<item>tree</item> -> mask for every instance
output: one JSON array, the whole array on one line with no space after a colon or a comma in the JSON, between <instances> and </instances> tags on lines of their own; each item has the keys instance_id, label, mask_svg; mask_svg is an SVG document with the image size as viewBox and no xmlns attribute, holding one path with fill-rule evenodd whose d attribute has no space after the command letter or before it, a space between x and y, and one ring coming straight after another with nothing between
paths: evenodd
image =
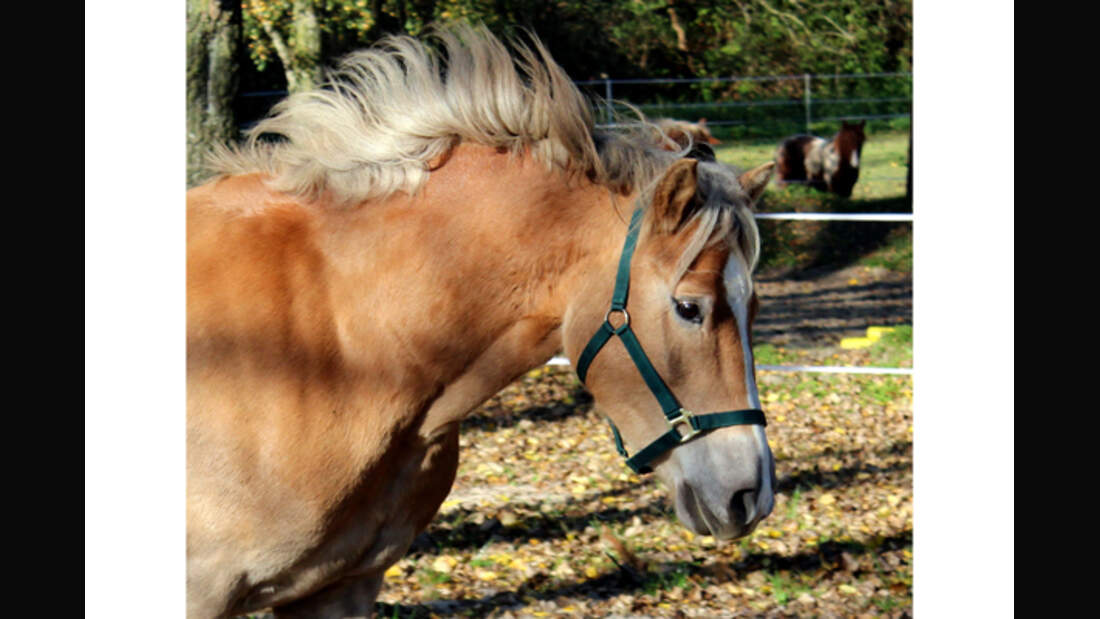
<instances>
[{"instance_id":1,"label":"tree","mask_svg":"<svg viewBox=\"0 0 1100 619\"><path fill-rule=\"evenodd\" d=\"M244 0L242 4L244 12L244 25L251 43L250 47L254 61L262 68L273 50L282 64L288 91L297 92L309 90L320 84L322 67L322 48L321 25L315 7L315 0Z\"/></svg>"},{"instance_id":2,"label":"tree","mask_svg":"<svg viewBox=\"0 0 1100 619\"><path fill-rule=\"evenodd\" d=\"M320 85L325 64L353 49L363 47L387 34L405 32L410 21L424 21L419 16L426 12L429 21L433 16L434 2L409 4L406 0L372 0L369 4L364 0L242 0L245 35L248 41L250 55L257 69L263 71L273 56L282 64L287 92L307 91Z\"/></svg>"},{"instance_id":3,"label":"tree","mask_svg":"<svg viewBox=\"0 0 1100 619\"><path fill-rule=\"evenodd\" d=\"M237 135L236 119L233 108L238 86L238 71L237 56L240 39L240 4L232 0L187 0L187 62L186 73L187 87L187 185L192 186L203 178L202 160L211 145L235 140Z\"/></svg>"}]
</instances>

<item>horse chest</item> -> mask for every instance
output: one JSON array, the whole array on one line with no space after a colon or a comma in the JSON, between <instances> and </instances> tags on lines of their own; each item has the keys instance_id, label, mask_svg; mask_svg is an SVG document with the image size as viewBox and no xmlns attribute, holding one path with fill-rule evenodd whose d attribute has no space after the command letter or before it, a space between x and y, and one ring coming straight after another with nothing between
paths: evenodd
<instances>
[{"instance_id":1,"label":"horse chest","mask_svg":"<svg viewBox=\"0 0 1100 619\"><path fill-rule=\"evenodd\" d=\"M326 516L323 526L326 534L320 543L321 552L349 560L348 569L354 572L368 572L375 569L383 569L396 560L392 553L403 553L417 533L428 524L451 489L458 466L458 428L425 441L411 429L395 437L387 447L386 453L369 469L363 473L357 484L340 500L340 504Z\"/></svg>"}]
</instances>

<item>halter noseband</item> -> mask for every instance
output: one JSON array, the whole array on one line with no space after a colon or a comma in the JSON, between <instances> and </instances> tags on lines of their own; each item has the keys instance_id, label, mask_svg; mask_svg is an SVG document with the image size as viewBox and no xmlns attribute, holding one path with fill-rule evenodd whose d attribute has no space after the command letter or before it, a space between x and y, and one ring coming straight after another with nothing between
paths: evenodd
<instances>
[{"instance_id":1,"label":"halter noseband","mask_svg":"<svg viewBox=\"0 0 1100 619\"><path fill-rule=\"evenodd\" d=\"M757 408L697 415L683 408L666 385L644 352L630 325L630 316L626 309L632 256L638 239L642 211L639 207L633 214L620 259L612 301L604 321L583 350L577 362L576 371L580 381L584 382L591 362L613 335L620 338L646 384L658 401L666 418L668 430L632 457L628 455L616 426L609 418L617 450L626 460L626 464L637 473L644 474L653 471L649 464L662 454L691 439L699 433L723 427L739 425L767 425L764 413ZM622 314L622 324L617 327L610 322L614 314Z\"/></svg>"}]
</instances>

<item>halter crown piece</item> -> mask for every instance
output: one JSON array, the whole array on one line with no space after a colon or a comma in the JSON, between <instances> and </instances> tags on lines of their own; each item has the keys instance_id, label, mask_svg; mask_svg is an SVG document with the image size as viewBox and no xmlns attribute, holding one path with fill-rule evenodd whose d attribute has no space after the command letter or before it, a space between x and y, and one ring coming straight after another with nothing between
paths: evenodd
<instances>
[{"instance_id":1,"label":"halter crown piece","mask_svg":"<svg viewBox=\"0 0 1100 619\"><path fill-rule=\"evenodd\" d=\"M739 425L767 425L764 413L758 408L696 415L681 406L649 360L630 326L630 318L626 309L632 256L638 240L642 209L637 209L632 217L618 267L612 301L604 321L583 350L577 362L576 371L580 381L584 382L591 362L613 335L620 338L646 384L658 401L666 418L668 430L632 457L628 455L616 426L609 418L617 450L626 460L626 464L637 473L644 474L653 471L649 464L662 454L691 439L699 433L723 427ZM621 314L622 324L616 327L610 322L614 314Z\"/></svg>"}]
</instances>

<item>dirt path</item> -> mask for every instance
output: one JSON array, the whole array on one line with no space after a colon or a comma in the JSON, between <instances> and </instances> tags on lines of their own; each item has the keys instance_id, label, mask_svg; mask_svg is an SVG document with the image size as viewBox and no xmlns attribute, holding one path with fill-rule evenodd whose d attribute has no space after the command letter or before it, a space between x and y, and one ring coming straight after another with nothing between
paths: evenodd
<instances>
[{"instance_id":1,"label":"dirt path","mask_svg":"<svg viewBox=\"0 0 1100 619\"><path fill-rule=\"evenodd\" d=\"M881 268L856 266L834 271L803 274L795 278L764 274L757 277L761 309L754 326L754 342L801 348L837 345L842 338L863 336L868 326L887 326L912 323L912 274L895 273Z\"/></svg>"}]
</instances>

